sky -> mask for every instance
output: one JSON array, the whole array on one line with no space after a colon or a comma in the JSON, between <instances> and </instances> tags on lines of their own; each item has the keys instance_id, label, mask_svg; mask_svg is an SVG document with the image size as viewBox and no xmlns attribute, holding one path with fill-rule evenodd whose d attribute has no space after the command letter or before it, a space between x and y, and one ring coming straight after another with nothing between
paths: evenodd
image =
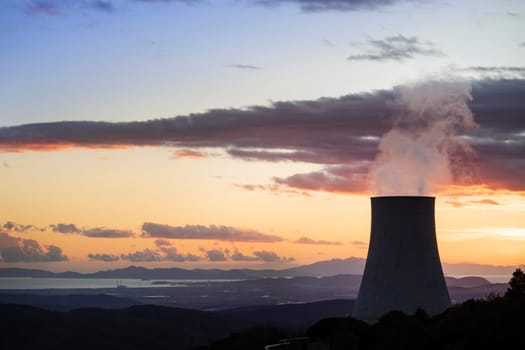
<instances>
[{"instance_id":1,"label":"sky","mask_svg":"<svg viewBox=\"0 0 525 350\"><path fill-rule=\"evenodd\" d=\"M427 195L436 197L436 233L442 262L511 265L525 264L525 16L525 1L355 0L3 0L0 7L0 267L38 268L55 271L92 271L128 266L200 268L283 268L337 258L366 257L370 230L370 197L385 195Z\"/></svg>"}]
</instances>

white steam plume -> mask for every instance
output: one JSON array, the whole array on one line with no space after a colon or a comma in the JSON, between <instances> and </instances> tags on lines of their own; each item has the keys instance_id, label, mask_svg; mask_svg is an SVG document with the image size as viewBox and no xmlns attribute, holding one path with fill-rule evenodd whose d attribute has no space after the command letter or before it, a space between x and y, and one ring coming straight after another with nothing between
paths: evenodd
<instances>
[{"instance_id":1,"label":"white steam plume","mask_svg":"<svg viewBox=\"0 0 525 350\"><path fill-rule=\"evenodd\" d=\"M441 187L452 183L461 159L472 151L470 146L456 136L459 132L478 127L467 104L472 98L469 84L465 82L452 82L432 81L405 87L399 87L394 90L397 96L392 106L397 113L394 118L392 129L383 136L378 147L379 153L371 169L370 175L375 194L380 196L391 195L429 195Z\"/></svg>"}]
</instances>

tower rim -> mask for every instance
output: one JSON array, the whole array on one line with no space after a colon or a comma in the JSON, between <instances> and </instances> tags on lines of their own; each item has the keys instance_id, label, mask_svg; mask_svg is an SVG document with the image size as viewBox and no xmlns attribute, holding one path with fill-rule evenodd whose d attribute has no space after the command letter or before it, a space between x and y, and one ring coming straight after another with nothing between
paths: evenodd
<instances>
[{"instance_id":1,"label":"tower rim","mask_svg":"<svg viewBox=\"0 0 525 350\"><path fill-rule=\"evenodd\" d=\"M372 199L381 198L433 198L435 199L437 197L433 196L429 196L411 195L386 195L382 196L382 195L380 196L373 196L369 197Z\"/></svg>"}]
</instances>

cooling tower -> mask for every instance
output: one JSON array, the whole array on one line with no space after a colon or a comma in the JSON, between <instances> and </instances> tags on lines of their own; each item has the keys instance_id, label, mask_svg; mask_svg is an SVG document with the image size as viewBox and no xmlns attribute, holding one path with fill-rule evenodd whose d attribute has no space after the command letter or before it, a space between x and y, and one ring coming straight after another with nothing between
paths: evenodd
<instances>
[{"instance_id":1,"label":"cooling tower","mask_svg":"<svg viewBox=\"0 0 525 350\"><path fill-rule=\"evenodd\" d=\"M389 311L398 310L412 315L419 307L431 315L444 311L451 303L442 270L438 251L435 230L434 205L435 197L407 196L397 196L393 197L371 197L372 209L370 243L363 277L352 317L364 320L376 320Z\"/></svg>"}]
</instances>

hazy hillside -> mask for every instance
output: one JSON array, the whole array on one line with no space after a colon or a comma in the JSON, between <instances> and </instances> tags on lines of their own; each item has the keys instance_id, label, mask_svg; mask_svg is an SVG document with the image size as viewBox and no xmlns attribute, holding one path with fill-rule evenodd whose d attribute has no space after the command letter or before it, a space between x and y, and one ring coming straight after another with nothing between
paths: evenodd
<instances>
[{"instance_id":1,"label":"hazy hillside","mask_svg":"<svg viewBox=\"0 0 525 350\"><path fill-rule=\"evenodd\" d=\"M345 274L362 275L366 260L362 258L351 257L344 259L335 259L317 262L312 264L280 270L233 269L229 270L213 269L197 269L189 270L178 268L157 268L151 269L135 266L130 266L125 268L88 273L66 272L56 273L33 269L9 268L0 268L0 277L23 277L46 278L85 278L142 279L146 280L157 279L254 279L268 277L291 277L308 276L312 277L331 276ZM446 275L469 275L473 276L480 275L509 275L519 266L499 266L472 264L449 264L443 263L443 270Z\"/></svg>"}]
</instances>

